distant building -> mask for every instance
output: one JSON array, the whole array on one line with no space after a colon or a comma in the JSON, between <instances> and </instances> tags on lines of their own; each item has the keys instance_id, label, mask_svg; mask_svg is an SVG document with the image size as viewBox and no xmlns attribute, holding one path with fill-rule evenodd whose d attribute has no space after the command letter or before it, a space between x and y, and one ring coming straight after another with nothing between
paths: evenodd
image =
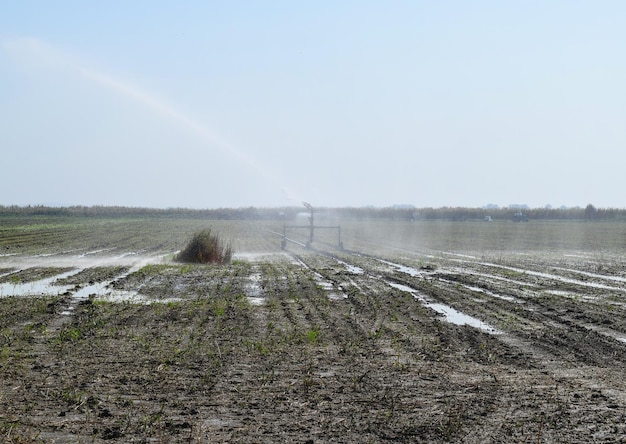
<instances>
[{"instance_id":1,"label":"distant building","mask_svg":"<svg viewBox=\"0 0 626 444\"><path fill-rule=\"evenodd\" d=\"M515 222L528 222L529 220L528 216L521 212L521 211L517 211L513 216L512 220Z\"/></svg>"}]
</instances>

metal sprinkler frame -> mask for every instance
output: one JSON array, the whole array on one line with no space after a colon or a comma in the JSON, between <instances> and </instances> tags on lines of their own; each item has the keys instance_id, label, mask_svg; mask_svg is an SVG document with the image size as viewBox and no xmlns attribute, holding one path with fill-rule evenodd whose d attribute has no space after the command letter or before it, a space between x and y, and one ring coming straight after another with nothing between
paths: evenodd
<instances>
[{"instance_id":1,"label":"metal sprinkler frame","mask_svg":"<svg viewBox=\"0 0 626 444\"><path fill-rule=\"evenodd\" d=\"M314 210L312 204L305 202L301 202L310 212L309 221L309 225L283 225L283 231L281 244L281 248L284 250L288 241L295 243L299 243L287 237L287 229L309 229L309 239L304 247L308 249L311 248L314 238L314 233L315 229L337 229L338 237L338 247L343 250L343 243L341 240L341 225L331 226L314 225Z\"/></svg>"}]
</instances>

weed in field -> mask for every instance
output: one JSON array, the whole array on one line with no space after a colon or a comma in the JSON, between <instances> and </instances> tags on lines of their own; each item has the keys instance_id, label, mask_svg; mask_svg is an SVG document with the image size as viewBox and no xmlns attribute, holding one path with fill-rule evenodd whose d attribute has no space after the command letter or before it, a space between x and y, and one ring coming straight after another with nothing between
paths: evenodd
<instances>
[{"instance_id":1,"label":"weed in field","mask_svg":"<svg viewBox=\"0 0 626 444\"><path fill-rule=\"evenodd\" d=\"M369 338L374 339L380 339L383 333L383 329L382 327L378 327L380 328L376 328L372 333L371 331L368 335Z\"/></svg>"},{"instance_id":2,"label":"weed in field","mask_svg":"<svg viewBox=\"0 0 626 444\"><path fill-rule=\"evenodd\" d=\"M1 417L0 418L0 442L6 443L23 444L37 442L41 442L38 435L32 436L27 436L17 431L20 426L19 420L7 420Z\"/></svg>"},{"instance_id":3,"label":"weed in field","mask_svg":"<svg viewBox=\"0 0 626 444\"><path fill-rule=\"evenodd\" d=\"M213 312L216 317L223 317L225 314L228 307L228 303L227 302L222 300L217 300L219 301L215 301Z\"/></svg>"},{"instance_id":4,"label":"weed in field","mask_svg":"<svg viewBox=\"0 0 626 444\"><path fill-rule=\"evenodd\" d=\"M243 341L244 346L248 349L249 352L256 352L264 356L269 355L270 349L265 341L259 340L249 340L247 339Z\"/></svg>"},{"instance_id":5,"label":"weed in field","mask_svg":"<svg viewBox=\"0 0 626 444\"><path fill-rule=\"evenodd\" d=\"M232 257L233 251L230 243L224 244L218 235L212 233L210 229L206 229L196 232L183 250L177 255L175 259L180 262L199 263L210 263L225 264L230 262Z\"/></svg>"},{"instance_id":6,"label":"weed in field","mask_svg":"<svg viewBox=\"0 0 626 444\"><path fill-rule=\"evenodd\" d=\"M185 264L179 268L180 274L184 275L187 274L188 274L195 270L194 269L193 265L187 264Z\"/></svg>"},{"instance_id":7,"label":"weed in field","mask_svg":"<svg viewBox=\"0 0 626 444\"><path fill-rule=\"evenodd\" d=\"M79 406L83 404L86 399L86 393L73 388L68 387L61 392L62 399L66 402L68 406Z\"/></svg>"},{"instance_id":8,"label":"weed in field","mask_svg":"<svg viewBox=\"0 0 626 444\"><path fill-rule=\"evenodd\" d=\"M312 344L317 343L320 339L320 334L319 327L314 327L316 328L307 331L306 336L308 342Z\"/></svg>"},{"instance_id":9,"label":"weed in field","mask_svg":"<svg viewBox=\"0 0 626 444\"><path fill-rule=\"evenodd\" d=\"M10 358L19 358L19 353L14 351L8 346L3 346L0 350L0 362L2 362L9 359Z\"/></svg>"},{"instance_id":10,"label":"weed in field","mask_svg":"<svg viewBox=\"0 0 626 444\"><path fill-rule=\"evenodd\" d=\"M145 277L153 275L157 275L163 272L164 269L169 268L169 266L165 264L148 264L139 270L134 273L142 277Z\"/></svg>"},{"instance_id":11,"label":"weed in field","mask_svg":"<svg viewBox=\"0 0 626 444\"><path fill-rule=\"evenodd\" d=\"M17 420L11 421L0 418L0 430L4 436L9 437L10 437L11 432L16 429L19 425L19 421Z\"/></svg>"},{"instance_id":12,"label":"weed in field","mask_svg":"<svg viewBox=\"0 0 626 444\"><path fill-rule=\"evenodd\" d=\"M67 327L60 331L57 341L58 345L65 342L70 342L74 343L83 336L82 331L77 327Z\"/></svg>"},{"instance_id":13,"label":"weed in field","mask_svg":"<svg viewBox=\"0 0 626 444\"><path fill-rule=\"evenodd\" d=\"M162 405L160 410L153 414L145 415L141 421L144 432L146 432L155 428L159 422L163 419L164 415L164 406Z\"/></svg>"}]
</instances>

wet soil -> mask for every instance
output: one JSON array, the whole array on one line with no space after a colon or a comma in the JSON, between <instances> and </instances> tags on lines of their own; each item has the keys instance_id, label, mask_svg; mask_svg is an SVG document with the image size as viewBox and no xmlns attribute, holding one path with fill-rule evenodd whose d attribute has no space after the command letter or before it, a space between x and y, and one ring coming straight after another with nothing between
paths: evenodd
<instances>
[{"instance_id":1,"label":"wet soil","mask_svg":"<svg viewBox=\"0 0 626 444\"><path fill-rule=\"evenodd\" d=\"M304 443L421 442L505 443L516 442L620 442L626 440L626 384L622 375L626 361L625 264L620 255L583 251L532 251L503 253L490 250L410 248L387 239L385 252L353 239L346 251L320 245L310 251L291 247L284 252L261 239L227 266L177 264L157 256L139 258L136 265L121 264L93 265L76 260L75 273L56 283L69 289L59 294L4 295L0 300L0 442L300 442ZM36 267L21 268L6 259L2 264L4 282L33 282L69 271L48 258ZM141 294L141 301L114 300L97 292L76 302L72 296L82 288L97 282L109 283L107 288ZM491 327L483 329L449 319L430 307L434 304L450 307Z\"/></svg>"}]
</instances>

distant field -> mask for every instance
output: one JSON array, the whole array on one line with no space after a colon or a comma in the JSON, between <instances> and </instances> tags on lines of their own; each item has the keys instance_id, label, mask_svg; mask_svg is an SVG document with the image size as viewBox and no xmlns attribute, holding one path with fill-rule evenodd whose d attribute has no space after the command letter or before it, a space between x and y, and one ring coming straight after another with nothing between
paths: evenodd
<instances>
[{"instance_id":1,"label":"distant field","mask_svg":"<svg viewBox=\"0 0 626 444\"><path fill-rule=\"evenodd\" d=\"M96 218L33 216L30 218L0 217L0 441L13 442L507 442L619 442L626 439L626 266L626 224L612 222L502 221L487 222L319 220L319 225L341 225L342 250L336 229L317 229L311 249L303 249L310 232L306 229L289 230L286 249L281 248L283 224L299 224L303 221L231 221L190 218ZM171 259L196 230L209 227L234 244L235 258L229 266L177 264Z\"/></svg>"},{"instance_id":2,"label":"distant field","mask_svg":"<svg viewBox=\"0 0 626 444\"><path fill-rule=\"evenodd\" d=\"M179 249L196 229L212 227L236 243L236 249L246 252L262 250L279 246L283 223L306 226L307 221L228 221L220 220L161 218L94 218L37 216L28 218L6 217L0 218L0 254L15 253L36 254L95 248L109 248L160 252ZM514 252L518 250L556 251L573 250L620 253L626 251L626 222L540 221L515 223L508 221L481 222L419 221L350 221L333 219L321 221L319 225L340 225L345 249L378 245L384 248L407 246L418 249ZM315 237L317 241L330 247L336 245L336 230L316 230ZM308 230L289 230L288 235L300 241L306 241Z\"/></svg>"}]
</instances>

